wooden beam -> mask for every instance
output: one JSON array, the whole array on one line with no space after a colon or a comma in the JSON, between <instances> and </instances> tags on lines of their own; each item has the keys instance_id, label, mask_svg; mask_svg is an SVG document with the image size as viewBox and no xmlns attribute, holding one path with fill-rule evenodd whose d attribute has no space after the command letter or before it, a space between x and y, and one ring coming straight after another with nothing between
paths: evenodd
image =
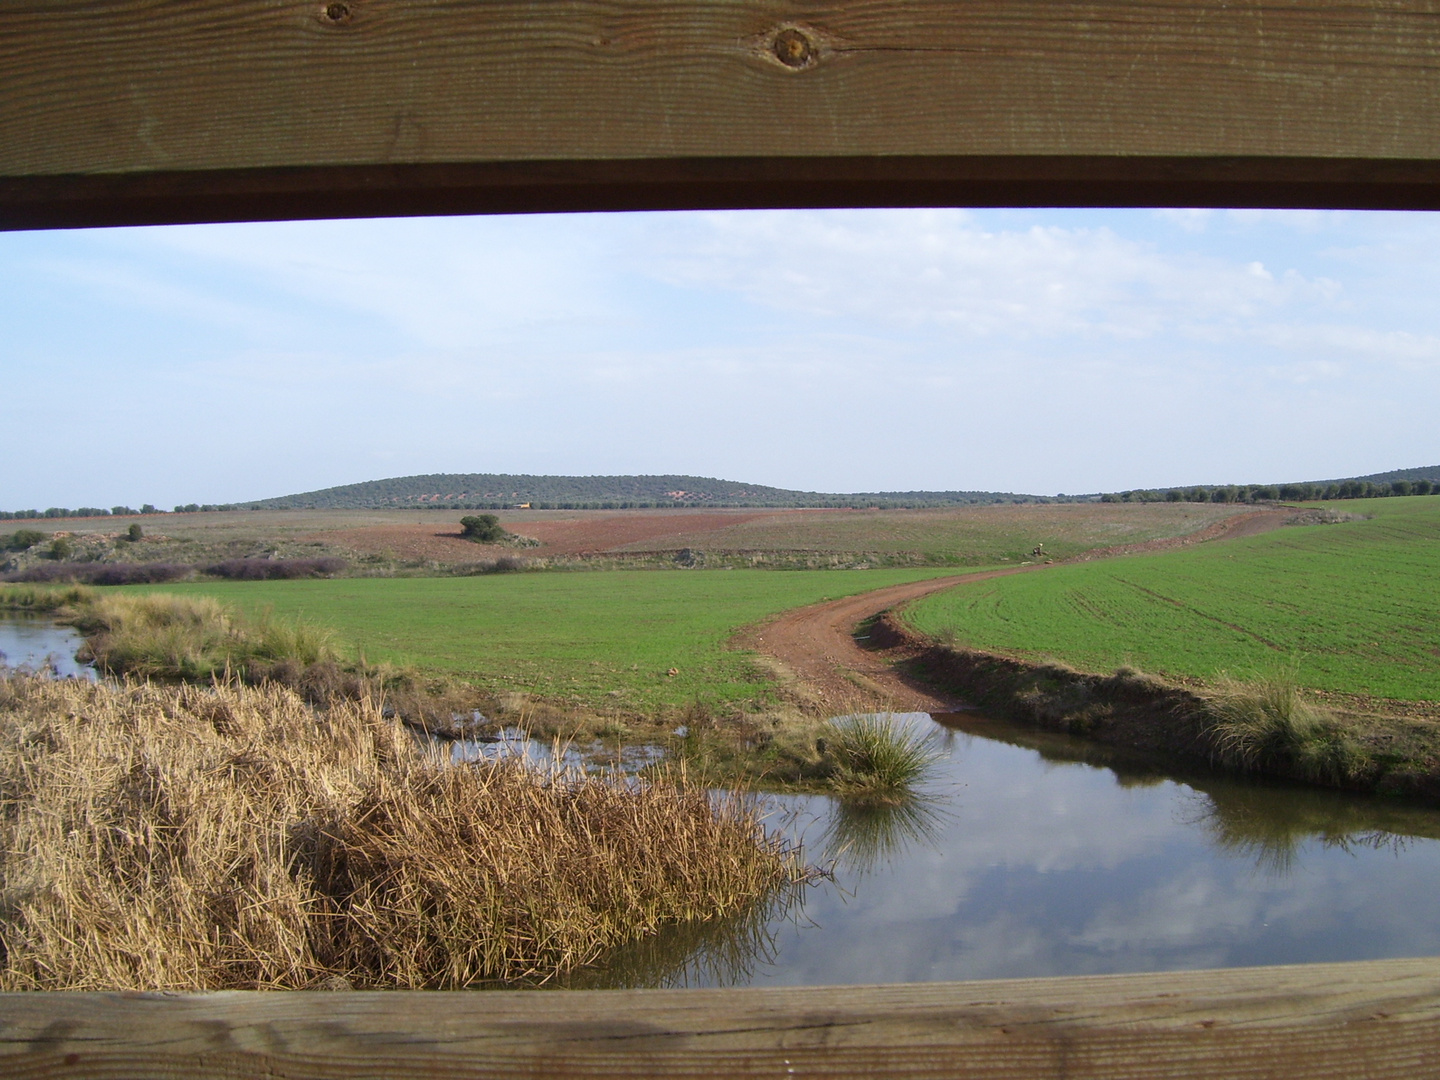
<instances>
[{"instance_id":1,"label":"wooden beam","mask_svg":"<svg viewBox=\"0 0 1440 1080\"><path fill-rule=\"evenodd\" d=\"M848 3L758 0L233 0L220 5L161 0L5 0L0 22L0 228L271 218L548 210L855 205L1221 205L1440 208L1440 3L1417 0L854 0Z\"/></svg>"},{"instance_id":2,"label":"wooden beam","mask_svg":"<svg viewBox=\"0 0 1440 1080\"><path fill-rule=\"evenodd\" d=\"M1001 1079L1347 1077L1410 1080L1440 1076L1440 959L1178 973L874 987L732 990L421 993L0 994L0 1072L11 1078L239 1077L339 1078L400 1077L955 1077Z\"/></svg>"}]
</instances>

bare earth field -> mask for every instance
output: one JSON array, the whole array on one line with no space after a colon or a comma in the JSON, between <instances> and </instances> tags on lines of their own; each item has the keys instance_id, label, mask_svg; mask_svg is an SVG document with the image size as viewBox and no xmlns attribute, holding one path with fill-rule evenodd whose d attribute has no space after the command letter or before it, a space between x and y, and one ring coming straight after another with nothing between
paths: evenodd
<instances>
[{"instance_id":1,"label":"bare earth field","mask_svg":"<svg viewBox=\"0 0 1440 1080\"><path fill-rule=\"evenodd\" d=\"M849 555L869 554L921 564L966 565L1025 561L1038 544L1049 558L1071 558L1096 548L1113 549L1193 534L1255 511L1247 507L1201 504L1024 504L924 510L752 510L512 511L499 514L506 529L541 542L526 555L566 558L643 556L688 550L712 554L779 555L802 553ZM507 550L479 546L459 538L458 512L424 514L423 518L378 511L368 523L356 512L326 528L296 535L296 539L373 556L444 563L472 562ZM310 521L324 518L319 512L295 512Z\"/></svg>"},{"instance_id":2,"label":"bare earth field","mask_svg":"<svg viewBox=\"0 0 1440 1080\"><path fill-rule=\"evenodd\" d=\"M460 537L461 511L357 510L243 511L32 521L24 526L98 542L115 540L134 520L144 528L145 541L124 550L126 559L193 563L225 557L336 555L382 570L386 564L440 567L474 563L509 553L532 559L637 561L670 558L686 550L732 565L805 565L834 560L835 564L981 566L1030 561L1037 544L1047 559L1069 559L1097 549L1108 550L1201 533L1219 523L1255 513L1252 508L1227 504L1020 504L920 510L732 509L581 511L501 511L498 515L508 530L540 542L524 549L472 544Z\"/></svg>"}]
</instances>

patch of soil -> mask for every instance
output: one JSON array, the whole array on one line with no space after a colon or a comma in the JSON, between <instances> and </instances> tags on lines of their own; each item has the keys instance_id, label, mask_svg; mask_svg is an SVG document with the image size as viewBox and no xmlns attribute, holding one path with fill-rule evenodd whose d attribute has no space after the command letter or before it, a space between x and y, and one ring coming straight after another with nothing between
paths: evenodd
<instances>
[{"instance_id":1,"label":"patch of soil","mask_svg":"<svg viewBox=\"0 0 1440 1080\"><path fill-rule=\"evenodd\" d=\"M541 541L539 548L516 549L502 545L480 545L461 538L458 514L455 524L402 524L369 526L312 533L301 539L330 544L368 554L384 555L407 561L430 561L442 563L468 563L509 554L544 556L577 556L610 553L629 544L644 543L661 546L667 538L719 530L733 525L781 514L786 511L716 512L659 511L651 512L624 511L612 513L586 513L506 516L502 524L509 531Z\"/></svg>"},{"instance_id":2,"label":"patch of soil","mask_svg":"<svg viewBox=\"0 0 1440 1080\"><path fill-rule=\"evenodd\" d=\"M690 536L764 518L779 516L784 511L709 512L659 511L647 514L632 511L611 515L507 521L507 528L542 541L538 554L581 555L608 553L625 546L642 543L664 548L664 540L673 537Z\"/></svg>"},{"instance_id":3,"label":"patch of soil","mask_svg":"<svg viewBox=\"0 0 1440 1080\"><path fill-rule=\"evenodd\" d=\"M303 540L324 543L356 552L407 561L428 561L440 563L469 563L516 553L517 549L502 545L481 545L462 539L458 522L453 526L427 524L370 526L351 529L331 530L309 534Z\"/></svg>"}]
</instances>

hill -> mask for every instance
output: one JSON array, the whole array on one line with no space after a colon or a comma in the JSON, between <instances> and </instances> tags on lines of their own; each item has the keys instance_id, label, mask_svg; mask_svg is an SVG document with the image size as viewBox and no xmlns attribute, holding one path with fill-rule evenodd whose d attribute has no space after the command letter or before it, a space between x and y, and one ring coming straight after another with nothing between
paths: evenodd
<instances>
[{"instance_id":1,"label":"hill","mask_svg":"<svg viewBox=\"0 0 1440 1080\"><path fill-rule=\"evenodd\" d=\"M564 476L492 474L429 474L371 481L241 504L246 509L357 509L404 508L501 509L527 505L536 509L602 508L607 509L685 506L741 507L943 506L1022 501L1054 501L1045 497L981 491L922 491L834 494L791 490L706 477L679 475Z\"/></svg>"}]
</instances>

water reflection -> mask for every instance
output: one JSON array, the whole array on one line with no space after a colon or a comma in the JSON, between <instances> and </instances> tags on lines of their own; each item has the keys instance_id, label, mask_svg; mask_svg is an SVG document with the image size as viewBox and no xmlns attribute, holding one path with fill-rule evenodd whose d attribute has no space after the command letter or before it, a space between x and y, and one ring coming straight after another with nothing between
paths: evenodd
<instances>
[{"instance_id":1,"label":"water reflection","mask_svg":"<svg viewBox=\"0 0 1440 1080\"><path fill-rule=\"evenodd\" d=\"M839 798L833 800L817 846L822 859L837 871L857 875L865 875L888 866L910 853L917 845L934 847L949 817L939 799L929 795L912 793L908 798L888 804L865 800Z\"/></svg>"},{"instance_id":2,"label":"water reflection","mask_svg":"<svg viewBox=\"0 0 1440 1080\"><path fill-rule=\"evenodd\" d=\"M571 973L560 985L576 989L680 988L696 986L732 986L752 983L760 969L777 961L779 928L792 926L804 885L785 886L766 900L726 919L670 925L655 935L610 952L599 964Z\"/></svg>"},{"instance_id":3,"label":"water reflection","mask_svg":"<svg viewBox=\"0 0 1440 1080\"><path fill-rule=\"evenodd\" d=\"M1350 854L1362 850L1387 851L1399 855L1410 838L1440 839L1440 821L1434 811L1334 793L1301 788L1248 785L1222 778L1196 787L1191 822L1205 830L1216 848L1250 860L1270 875L1283 878L1297 872L1305 846L1314 843Z\"/></svg>"},{"instance_id":4,"label":"water reflection","mask_svg":"<svg viewBox=\"0 0 1440 1080\"><path fill-rule=\"evenodd\" d=\"M801 906L770 925L772 937L752 968L718 977L698 976L699 984L843 984L1185 969L1440 954L1440 914L1432 900L1440 872L1440 812L1290 785L1249 782L1212 773L1168 774L1158 763L1092 744L970 717L947 719L946 756L919 801L887 814L818 796L784 799L799 834L819 837L811 852L834 860L835 880L805 889Z\"/></svg>"}]
</instances>

